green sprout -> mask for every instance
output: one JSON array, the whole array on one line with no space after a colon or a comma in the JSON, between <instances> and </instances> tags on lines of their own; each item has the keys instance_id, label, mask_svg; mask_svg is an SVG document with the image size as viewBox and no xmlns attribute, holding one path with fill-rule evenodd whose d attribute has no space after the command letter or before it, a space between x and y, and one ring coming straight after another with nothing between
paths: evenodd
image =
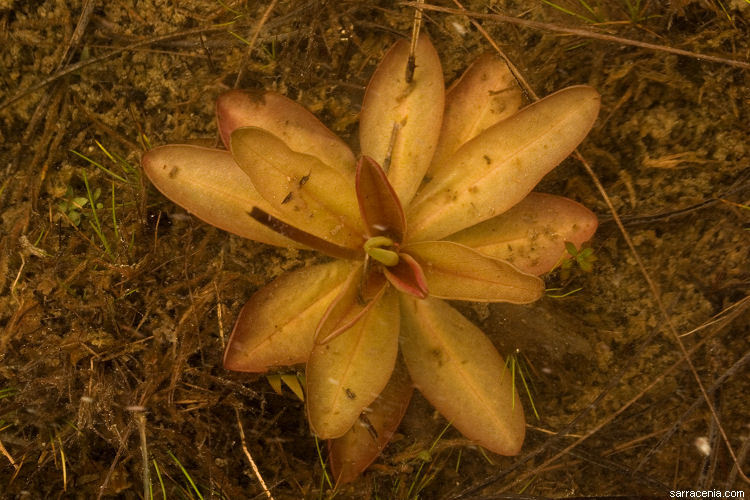
<instances>
[{"instance_id":1,"label":"green sprout","mask_svg":"<svg viewBox=\"0 0 750 500\"><path fill-rule=\"evenodd\" d=\"M565 247L571 258L562 262L561 267L562 270L569 270L571 267L573 262L575 261L583 272L591 272L593 268L593 264L597 259L592 248L589 247L577 249L573 243L565 241Z\"/></svg>"},{"instance_id":2,"label":"green sprout","mask_svg":"<svg viewBox=\"0 0 750 500\"><path fill-rule=\"evenodd\" d=\"M200 500L203 500L204 498L194 481L188 472L184 467L176 456L172 452L168 450L167 452L170 457L176 464L179 468L193 490L197 495Z\"/></svg>"},{"instance_id":3,"label":"green sprout","mask_svg":"<svg viewBox=\"0 0 750 500\"><path fill-rule=\"evenodd\" d=\"M314 436L315 443L318 457L322 472L320 491L322 496L324 484L327 484L329 489L334 488L332 480L327 471L326 465L326 461L321 450L320 442L317 436ZM335 491L334 494L335 497Z\"/></svg>"},{"instance_id":4,"label":"green sprout","mask_svg":"<svg viewBox=\"0 0 750 500\"><path fill-rule=\"evenodd\" d=\"M532 394L529 385L532 381L529 377L530 370L527 362L519 349L516 349L516 351L507 356L506 363L506 368L510 368L512 379L512 387L514 392L516 386L515 382L517 373L523 385L534 413L538 421L540 419L539 414L535 406ZM515 398L513 398L513 402L515 402Z\"/></svg>"},{"instance_id":5,"label":"green sprout","mask_svg":"<svg viewBox=\"0 0 750 500\"><path fill-rule=\"evenodd\" d=\"M88 198L84 196L76 196L71 186L68 186L63 200L58 205L58 210L68 218L73 225L79 226L82 216L81 212L89 202ZM92 194L94 201L95 201L101 196L101 191L98 187ZM97 203L99 209L103 208L103 204Z\"/></svg>"}]
</instances>

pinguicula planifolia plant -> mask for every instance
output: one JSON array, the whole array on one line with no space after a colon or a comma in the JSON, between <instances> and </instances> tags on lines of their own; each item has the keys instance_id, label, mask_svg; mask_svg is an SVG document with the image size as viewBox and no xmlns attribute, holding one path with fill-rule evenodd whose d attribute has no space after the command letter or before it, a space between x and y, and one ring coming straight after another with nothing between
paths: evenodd
<instances>
[{"instance_id":1,"label":"pinguicula planifolia plant","mask_svg":"<svg viewBox=\"0 0 750 500\"><path fill-rule=\"evenodd\" d=\"M578 247L592 236L598 223L593 213L568 198L530 192L543 176L568 156L587 134L598 114L600 99L593 87L568 87L519 110L523 98L504 61L492 55L481 56L446 93L440 59L427 36L419 37L413 66L409 64L410 42L401 39L387 53L367 86L360 118L358 156L302 106L277 93L230 91L219 97L217 105L218 129L226 150L170 144L150 150L141 159L146 174L162 193L206 222L238 235L275 246L315 249L335 260L287 273L256 292L240 312L224 356L224 366L232 371L265 372L278 367L306 363L306 406L312 432L329 441L330 466L338 483L351 481L373 461L397 429L415 386L451 424L469 439L497 454L518 454L525 436L525 415L503 359L483 332L443 300L530 303L542 297L545 283L539 278L567 255L565 241Z\"/></svg>"}]
</instances>

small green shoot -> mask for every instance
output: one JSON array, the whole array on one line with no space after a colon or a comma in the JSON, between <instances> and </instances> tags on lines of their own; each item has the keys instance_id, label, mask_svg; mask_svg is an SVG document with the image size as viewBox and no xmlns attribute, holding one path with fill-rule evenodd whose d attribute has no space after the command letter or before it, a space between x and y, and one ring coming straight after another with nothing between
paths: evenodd
<instances>
[{"instance_id":1,"label":"small green shoot","mask_svg":"<svg viewBox=\"0 0 750 500\"><path fill-rule=\"evenodd\" d=\"M102 203L97 204L96 201L101 191L97 187L96 194L96 199L91 191L85 171L83 173L83 178L92 212L93 220L88 222L97 235L104 246L106 253L114 260L114 256L111 250L107 239L102 230L102 229L97 212L97 206L102 209L103 207Z\"/></svg>"},{"instance_id":2,"label":"small green shoot","mask_svg":"<svg viewBox=\"0 0 750 500\"><path fill-rule=\"evenodd\" d=\"M539 421L540 417L534 403L533 397L528 383L527 382L528 375L530 371L527 363L524 358L521 357L521 353L519 349L507 356L505 367L511 370L512 386L512 400L514 405L515 399L515 387L516 373L517 373L525 389L535 416Z\"/></svg>"},{"instance_id":3,"label":"small green shoot","mask_svg":"<svg viewBox=\"0 0 750 500\"><path fill-rule=\"evenodd\" d=\"M0 399L1 399L14 396L18 393L17 389L13 387L7 387L9 388L0 389Z\"/></svg>"},{"instance_id":4,"label":"small green shoot","mask_svg":"<svg viewBox=\"0 0 750 500\"><path fill-rule=\"evenodd\" d=\"M233 31L228 31L228 33L236 38L244 44L248 46L250 45L250 41L249 41L240 35Z\"/></svg>"},{"instance_id":5,"label":"small green shoot","mask_svg":"<svg viewBox=\"0 0 750 500\"><path fill-rule=\"evenodd\" d=\"M68 185L64 200L58 204L58 210L69 218L68 219L76 226L79 226L81 219L81 211L89 201L86 197L75 196L71 187ZM97 192L93 193L98 197Z\"/></svg>"},{"instance_id":6,"label":"small green shoot","mask_svg":"<svg viewBox=\"0 0 750 500\"><path fill-rule=\"evenodd\" d=\"M121 175L106 167L101 163L75 150L68 150L72 153L111 176L113 180L117 180L126 183L133 183L130 176L137 175L138 171L137 169L121 156L114 152L109 151L106 147L96 140L94 140L97 146L113 164L117 165L124 175Z\"/></svg>"},{"instance_id":7,"label":"small green shoot","mask_svg":"<svg viewBox=\"0 0 750 500\"><path fill-rule=\"evenodd\" d=\"M193 490L197 495L200 500L204 500L204 498L197 487L195 483L190 475L177 458L172 452L168 450L167 452L170 457L174 461L181 471L189 483Z\"/></svg>"},{"instance_id":8,"label":"small green shoot","mask_svg":"<svg viewBox=\"0 0 750 500\"><path fill-rule=\"evenodd\" d=\"M555 9L572 16L580 19L588 23L592 24L604 22L589 5L583 0L579 0L579 3L584 6L587 11L595 17L588 17L585 15L579 14L573 11L555 3L549 0L542 0L543 3Z\"/></svg>"},{"instance_id":9,"label":"small green shoot","mask_svg":"<svg viewBox=\"0 0 750 500\"><path fill-rule=\"evenodd\" d=\"M561 270L560 275L563 280L565 280L569 277L573 262L577 263L579 268L585 272L591 272L593 268L593 264L597 259L592 248L588 247L577 249L572 242L566 241L565 246L567 252L570 258L567 256L563 256L558 264Z\"/></svg>"},{"instance_id":10,"label":"small green shoot","mask_svg":"<svg viewBox=\"0 0 750 500\"><path fill-rule=\"evenodd\" d=\"M418 454L418 457L421 462L407 493L406 498L410 498L417 499L421 491L428 486L435 476L435 473L429 474L425 473L422 477L422 472L425 464L433 462L433 452L436 446L442 438L445 433L451 426L450 421L442 430L433 442L428 450L424 450Z\"/></svg>"},{"instance_id":11,"label":"small green shoot","mask_svg":"<svg viewBox=\"0 0 750 500\"><path fill-rule=\"evenodd\" d=\"M571 256L583 271L587 272L591 272L593 268L593 263L598 259L594 254L594 250L590 247L577 249L573 243L569 242L565 242L566 249ZM566 265L563 262L563 267Z\"/></svg>"},{"instance_id":12,"label":"small green shoot","mask_svg":"<svg viewBox=\"0 0 750 500\"><path fill-rule=\"evenodd\" d=\"M157 462L156 459L153 459L153 463L156 474L159 481L162 493L162 496L163 500L167 499L165 487L161 473ZM153 492L151 495L151 499L153 500Z\"/></svg>"},{"instance_id":13,"label":"small green shoot","mask_svg":"<svg viewBox=\"0 0 750 500\"><path fill-rule=\"evenodd\" d=\"M482 447L477 448L479 449L480 453L483 457L489 464L493 466L498 465L487 455L487 451Z\"/></svg>"},{"instance_id":14,"label":"small green shoot","mask_svg":"<svg viewBox=\"0 0 750 500\"><path fill-rule=\"evenodd\" d=\"M240 16L244 15L242 12L233 8L229 5L221 0L218 0L218 3L226 10L238 16Z\"/></svg>"},{"instance_id":15,"label":"small green shoot","mask_svg":"<svg viewBox=\"0 0 750 500\"><path fill-rule=\"evenodd\" d=\"M115 193L114 181L112 181L111 188L111 207L112 215L114 230L115 241L119 241L120 238L119 233L116 214Z\"/></svg>"},{"instance_id":16,"label":"small green shoot","mask_svg":"<svg viewBox=\"0 0 750 500\"><path fill-rule=\"evenodd\" d=\"M119 175L108 169L98 162L74 150L68 150L72 153L87 161L88 162L118 180L125 183L129 182L125 178Z\"/></svg>"},{"instance_id":17,"label":"small green shoot","mask_svg":"<svg viewBox=\"0 0 750 500\"><path fill-rule=\"evenodd\" d=\"M523 494L528 488L532 483L536 477L537 476L532 476L522 487L518 492L519 495Z\"/></svg>"},{"instance_id":18,"label":"small green shoot","mask_svg":"<svg viewBox=\"0 0 750 500\"><path fill-rule=\"evenodd\" d=\"M584 288L580 287L571 290L566 292L556 293L549 293L551 292L555 292L563 290L563 288L555 287L557 288L549 288L545 290L545 294L549 297L558 299L567 297L572 295L582 290Z\"/></svg>"},{"instance_id":19,"label":"small green shoot","mask_svg":"<svg viewBox=\"0 0 750 500\"><path fill-rule=\"evenodd\" d=\"M323 476L321 479L321 485L320 490L322 493L324 484L327 484L329 488L333 488L333 484L331 478L328 474L325 461L320 446L319 439L315 436L314 436L316 448Z\"/></svg>"}]
</instances>

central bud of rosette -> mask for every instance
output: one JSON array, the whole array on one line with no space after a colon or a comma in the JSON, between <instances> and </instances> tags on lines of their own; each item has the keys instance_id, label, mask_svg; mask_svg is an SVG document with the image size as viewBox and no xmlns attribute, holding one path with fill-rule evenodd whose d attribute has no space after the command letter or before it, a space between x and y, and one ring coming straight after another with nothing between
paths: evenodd
<instances>
[{"instance_id":1,"label":"central bud of rosette","mask_svg":"<svg viewBox=\"0 0 750 500\"><path fill-rule=\"evenodd\" d=\"M368 238L362 247L365 253L365 267L367 274L380 271L394 287L403 292L424 299L428 293L424 272L418 262L401 247L406 231L405 215L398 196L388 180L386 174L379 164L368 156L361 156L357 164L355 187L361 216L364 222Z\"/></svg>"},{"instance_id":2,"label":"central bud of rosette","mask_svg":"<svg viewBox=\"0 0 750 500\"><path fill-rule=\"evenodd\" d=\"M383 236L376 236L368 239L363 246L365 252L369 257L386 266L391 267L397 265L399 262L399 257L398 250L394 243L390 238Z\"/></svg>"},{"instance_id":3,"label":"central bud of rosette","mask_svg":"<svg viewBox=\"0 0 750 500\"><path fill-rule=\"evenodd\" d=\"M357 163L355 182L356 197L365 232L361 249L341 246L292 225L256 206L247 213L253 219L276 232L307 247L315 249L332 257L355 260L365 257L361 273L360 300L367 302L385 290L386 280L398 290L421 299L427 298L428 292L425 274L417 260L410 254L409 245L403 245L406 229L405 215L400 201L385 172L377 162L368 156L361 156Z\"/></svg>"}]
</instances>

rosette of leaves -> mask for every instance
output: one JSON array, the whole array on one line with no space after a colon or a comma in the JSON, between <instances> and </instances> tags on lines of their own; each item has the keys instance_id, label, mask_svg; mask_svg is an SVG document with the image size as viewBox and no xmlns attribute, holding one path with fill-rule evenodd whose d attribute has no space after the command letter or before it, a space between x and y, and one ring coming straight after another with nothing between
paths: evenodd
<instances>
[{"instance_id":1,"label":"rosette of leaves","mask_svg":"<svg viewBox=\"0 0 750 500\"><path fill-rule=\"evenodd\" d=\"M596 216L576 202L557 196L530 192L543 176L568 156L587 134L599 113L599 93L587 86L569 87L521 109L522 96L503 60L490 55L481 56L446 92L439 57L427 36L419 37L412 73L409 69L409 41L398 41L382 59L367 88L360 117L359 156L303 107L277 93L230 91L217 100L218 131L226 149L210 149L187 145L166 145L147 152L141 161L146 174L163 194L208 223L241 236L272 245L320 250L335 260L286 273L254 294L240 312L225 353L224 366L232 371L263 372L280 366L306 364L306 406L312 432L328 441L333 474L339 482L351 481L374 460L398 427L415 386L452 425L472 441L498 454L518 454L526 433L523 410L502 357L481 330L443 300L528 303L541 298L545 286L538 276L549 271L566 255L565 241L579 246L596 231Z\"/></svg>"}]
</instances>

